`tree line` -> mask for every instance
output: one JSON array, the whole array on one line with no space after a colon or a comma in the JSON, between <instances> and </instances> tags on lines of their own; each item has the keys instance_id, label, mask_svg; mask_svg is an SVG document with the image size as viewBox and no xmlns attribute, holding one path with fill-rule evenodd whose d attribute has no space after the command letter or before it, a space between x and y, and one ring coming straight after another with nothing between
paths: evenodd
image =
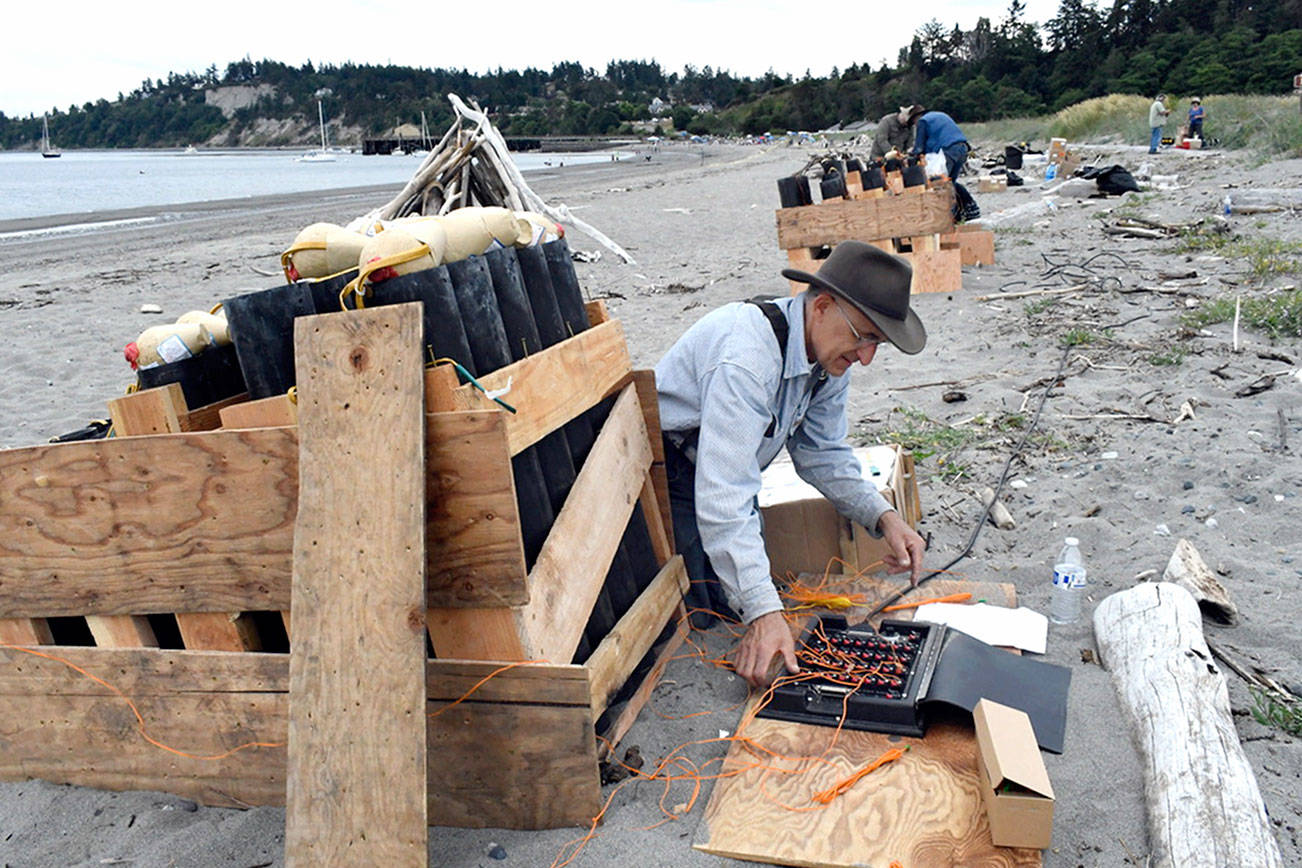
<instances>
[{"instance_id":1,"label":"tree line","mask_svg":"<svg viewBox=\"0 0 1302 868\"><path fill-rule=\"evenodd\" d=\"M968 121L1043 114L1104 93L1286 93L1302 61L1302 0L1111 0L1061 0L1056 16L1041 25L1026 20L1023 0L1013 0L998 22L981 17L971 31L932 20L923 24L891 65L856 64L823 77L766 74L752 79L708 66L667 73L655 60L615 60L600 71L567 60L547 70L532 68L484 72L343 63L293 66L271 60L241 59L226 66L145 81L132 93L49 112L52 135L61 147L131 147L178 146L194 142L235 143L262 120L295 121L303 131L315 130L317 96L323 96L330 118L370 136L383 135L400 123L415 123L423 110L435 135L453 119L444 94L451 92L477 100L507 135L610 135L634 132L634 123L648 119L655 98L666 105L662 128L723 135L818 129L877 117L916 102ZM267 94L229 118L204 99L207 91L227 85L268 85ZM11 118L0 112L0 148L32 148L40 138L41 117Z\"/></svg>"}]
</instances>

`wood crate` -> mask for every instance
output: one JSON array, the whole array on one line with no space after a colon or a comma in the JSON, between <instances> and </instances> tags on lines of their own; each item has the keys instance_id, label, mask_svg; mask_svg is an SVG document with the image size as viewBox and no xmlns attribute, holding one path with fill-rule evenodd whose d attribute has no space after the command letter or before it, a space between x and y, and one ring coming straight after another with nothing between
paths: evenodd
<instances>
[{"instance_id":1,"label":"wood crate","mask_svg":"<svg viewBox=\"0 0 1302 868\"><path fill-rule=\"evenodd\" d=\"M858 240L873 244L910 262L913 269L912 292L949 292L961 289L961 255L957 250L945 249L940 242L941 234L955 231L952 211L954 196L952 184L942 181L926 186L903 188L898 194L875 190L858 192L853 198L828 200L818 204L777 209L776 215L778 246L787 252L791 267L813 272L818 268L817 254L820 249L847 240ZM807 286L792 280L793 295Z\"/></svg>"},{"instance_id":2,"label":"wood crate","mask_svg":"<svg viewBox=\"0 0 1302 868\"><path fill-rule=\"evenodd\" d=\"M593 726L668 624L677 619L672 637L658 647L652 672L604 733L615 744L627 731L687 630L682 600L687 581L681 557L674 555L652 372L632 371L620 323L590 304L591 329L481 380L488 389L509 387L515 416L450 380L444 367L427 371L425 416L427 597L429 631L438 657L427 661L428 817L432 824L542 828L588 823L600 808L599 752ZM113 789L160 789L216 806L284 805L289 697L289 655L262 651L239 628L192 640L181 629L181 648L158 648L138 635L89 647L51 646L48 618L125 619L129 628L166 614L236 628L249 614L289 613L298 484L298 441L292 404L283 397L196 411L209 431L180 421L194 418L173 386L129 396L116 419L151 405L163 420L156 434L0 451L0 687L8 748L0 757L0 780L42 779ZM532 571L525 572L510 457L612 394L617 398ZM660 571L582 666L569 663L635 502L643 505ZM367 499L385 496L383 480L342 508L365 515ZM185 754L166 752L143 739L141 731ZM247 742L267 743L219 757ZM223 416L230 424L255 427L216 429Z\"/></svg>"}]
</instances>

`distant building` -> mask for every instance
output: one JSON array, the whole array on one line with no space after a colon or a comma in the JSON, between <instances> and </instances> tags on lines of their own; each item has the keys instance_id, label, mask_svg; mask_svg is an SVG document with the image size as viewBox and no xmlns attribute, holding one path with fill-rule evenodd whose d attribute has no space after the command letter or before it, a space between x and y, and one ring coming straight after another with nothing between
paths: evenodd
<instances>
[{"instance_id":1,"label":"distant building","mask_svg":"<svg viewBox=\"0 0 1302 868\"><path fill-rule=\"evenodd\" d=\"M663 100L658 97L654 97L649 106L649 111L652 116L660 116L666 114L671 110L672 106L669 102Z\"/></svg>"}]
</instances>

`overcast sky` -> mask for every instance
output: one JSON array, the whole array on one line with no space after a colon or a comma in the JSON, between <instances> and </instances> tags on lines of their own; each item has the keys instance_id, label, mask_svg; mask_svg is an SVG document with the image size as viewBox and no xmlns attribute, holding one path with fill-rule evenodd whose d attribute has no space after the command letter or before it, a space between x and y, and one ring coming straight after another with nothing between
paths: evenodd
<instances>
[{"instance_id":1,"label":"overcast sky","mask_svg":"<svg viewBox=\"0 0 1302 868\"><path fill-rule=\"evenodd\" d=\"M550 68L554 63L573 59L602 72L611 59L657 60L667 72L680 72L685 64L726 69L739 76L759 76L771 68L780 74L824 76L855 63L895 63L898 51L929 18L970 29L981 15L996 23L1005 16L1009 0L958 0L913 4L858 3L822 4L799 0L662 0L646 3L593 0L458 3L445 0L310 0L294 3L243 0L197 3L118 0L33 0L7 4L5 45L0 54L0 111L13 118L129 93L146 78L165 79L169 72L198 72L248 56L301 65L305 60L457 68L480 72L490 69ZM1057 0L1027 0L1026 19L1042 24L1056 12Z\"/></svg>"}]
</instances>

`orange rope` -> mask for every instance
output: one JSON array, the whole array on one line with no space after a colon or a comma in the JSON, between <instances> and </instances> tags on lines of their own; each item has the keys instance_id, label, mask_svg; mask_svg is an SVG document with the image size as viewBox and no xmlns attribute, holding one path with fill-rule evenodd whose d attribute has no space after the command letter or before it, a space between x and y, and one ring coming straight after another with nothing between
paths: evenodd
<instances>
[{"instance_id":1,"label":"orange rope","mask_svg":"<svg viewBox=\"0 0 1302 868\"><path fill-rule=\"evenodd\" d=\"M882 766L900 759L909 748L908 745L902 749L892 748L848 778L828 789L817 793L812 797L814 801L825 805L846 792L863 777Z\"/></svg>"},{"instance_id":2,"label":"orange rope","mask_svg":"<svg viewBox=\"0 0 1302 868\"><path fill-rule=\"evenodd\" d=\"M972 598L972 594L968 592L963 592L932 598L903 603L898 604L886 607L882 610L884 613L913 608L932 603L953 603L966 602Z\"/></svg>"}]
</instances>

